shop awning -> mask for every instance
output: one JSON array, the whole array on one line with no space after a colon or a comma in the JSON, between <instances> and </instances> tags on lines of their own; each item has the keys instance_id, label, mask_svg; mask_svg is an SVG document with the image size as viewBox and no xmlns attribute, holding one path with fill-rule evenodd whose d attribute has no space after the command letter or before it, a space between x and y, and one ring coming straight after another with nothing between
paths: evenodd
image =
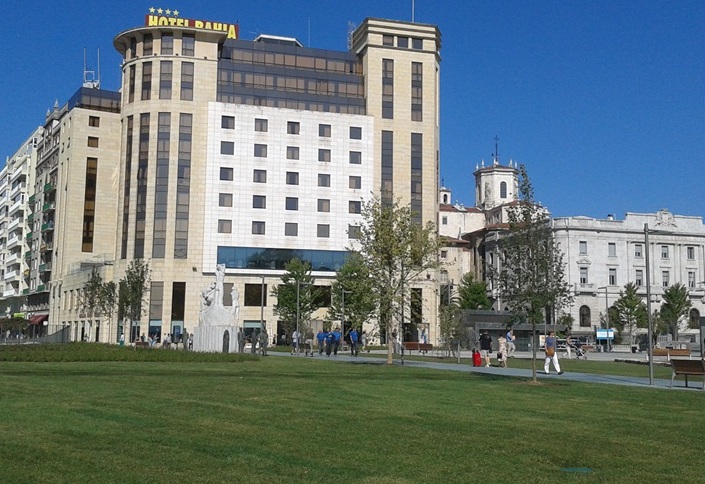
<instances>
[{"instance_id":1,"label":"shop awning","mask_svg":"<svg viewBox=\"0 0 705 484\"><path fill-rule=\"evenodd\" d=\"M43 314L45 315L35 315L30 318L29 323L29 324L33 324L35 325L43 323L44 321L48 319L48 314Z\"/></svg>"}]
</instances>

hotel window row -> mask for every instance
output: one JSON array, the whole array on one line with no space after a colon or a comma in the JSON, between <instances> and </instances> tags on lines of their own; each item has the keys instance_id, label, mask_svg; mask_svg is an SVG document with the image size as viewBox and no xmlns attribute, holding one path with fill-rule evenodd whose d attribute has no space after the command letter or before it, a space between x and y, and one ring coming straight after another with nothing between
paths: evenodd
<instances>
[{"instance_id":1,"label":"hotel window row","mask_svg":"<svg viewBox=\"0 0 705 484\"><path fill-rule=\"evenodd\" d=\"M233 130L235 129L235 116L222 115L221 118L221 128ZM259 118L255 118L254 123L254 132L268 132L268 119ZM297 121L287 121L287 134L294 135L301 135L301 123ZM332 128L330 124L318 124L318 136L328 138L332 137ZM349 126L349 139L354 140L362 140L362 127L356 126Z\"/></svg>"},{"instance_id":2,"label":"hotel window row","mask_svg":"<svg viewBox=\"0 0 705 484\"><path fill-rule=\"evenodd\" d=\"M401 48L411 48L415 50L423 50L423 39L414 37L402 36L385 35L382 36L382 44L385 46L395 46Z\"/></svg>"},{"instance_id":3,"label":"hotel window row","mask_svg":"<svg viewBox=\"0 0 705 484\"><path fill-rule=\"evenodd\" d=\"M227 167L220 167L220 181L234 181L234 169ZM253 183L267 183L267 170L253 170ZM299 185L300 178L299 176L299 172L286 172L285 179L287 185ZM331 181L330 174L318 174L317 179L317 187L331 187ZM349 176L349 189L362 189L362 176Z\"/></svg>"},{"instance_id":4,"label":"hotel window row","mask_svg":"<svg viewBox=\"0 0 705 484\"><path fill-rule=\"evenodd\" d=\"M252 209L267 209L267 195L256 195L252 196ZM233 207L233 194L227 193L219 193L219 207ZM299 211L299 197L286 197L284 207L288 211ZM329 213L331 210L331 199L317 199L317 212L322 213ZM362 207L361 201L351 201L348 202L348 213L353 214L360 214ZM350 181L352 186L353 180Z\"/></svg>"},{"instance_id":5,"label":"hotel window row","mask_svg":"<svg viewBox=\"0 0 705 484\"><path fill-rule=\"evenodd\" d=\"M174 75L174 61L159 61L159 76L158 81L159 87L158 98L166 100L172 99L172 90ZM195 65L193 62L180 62L181 70L179 99L185 101L193 101ZM152 96L153 62L144 62L142 65L142 75L140 95L141 100L150 100ZM130 65L128 72L128 103L134 102L134 98L136 86L136 65Z\"/></svg>"},{"instance_id":6,"label":"hotel window row","mask_svg":"<svg viewBox=\"0 0 705 484\"><path fill-rule=\"evenodd\" d=\"M195 37L191 34L183 34L181 37L181 56L195 57ZM174 44L174 37L173 33L162 33L160 40L160 55L174 55L175 51ZM152 34L145 34L142 44L142 56L150 56L154 54L154 38ZM137 57L137 42L136 38L132 38L130 42L130 47L126 54L126 59L132 59Z\"/></svg>"},{"instance_id":7,"label":"hotel window row","mask_svg":"<svg viewBox=\"0 0 705 484\"><path fill-rule=\"evenodd\" d=\"M266 221L252 221L251 232L254 235L266 235ZM218 233L232 233L233 222L229 219L218 219ZM297 237L299 224L294 222L286 222L284 225L284 235L287 236ZM330 238L330 224L316 224L316 233L317 238ZM349 225L346 231L348 238L353 240L359 238L361 229L359 225Z\"/></svg>"},{"instance_id":8,"label":"hotel window row","mask_svg":"<svg viewBox=\"0 0 705 484\"><path fill-rule=\"evenodd\" d=\"M235 143L232 141L220 141L220 155L235 156ZM264 144L254 144L253 149L253 157L258 158L268 158L268 145ZM332 150L325 148L320 148L318 151L317 161L321 162L330 163L332 159ZM291 160L300 160L300 148L297 146L286 146L286 159ZM362 164L362 151L348 151L348 160L349 164Z\"/></svg>"}]
</instances>

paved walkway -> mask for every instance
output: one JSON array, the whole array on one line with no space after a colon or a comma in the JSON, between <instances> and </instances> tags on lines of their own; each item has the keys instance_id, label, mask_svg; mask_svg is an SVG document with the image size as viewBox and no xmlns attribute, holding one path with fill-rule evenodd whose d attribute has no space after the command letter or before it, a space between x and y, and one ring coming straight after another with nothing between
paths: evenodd
<instances>
[{"instance_id":1,"label":"paved walkway","mask_svg":"<svg viewBox=\"0 0 705 484\"><path fill-rule=\"evenodd\" d=\"M405 359L404 366L421 368L478 373L496 376L503 376L528 379L532 377L531 369L489 367L473 367L470 363L470 352L462 352L461 357L463 364L413 360ZM543 372L543 359L537 359L537 377L542 380L565 379L575 381L590 383L621 385L637 387L649 387L649 378L573 372L565 372L561 375L557 375L551 365L552 373L546 376ZM316 353L314 358L328 361L339 362L376 364L386 364L386 359L381 358L353 357L348 353L340 353L336 356L320 356ZM589 359L604 361L625 360L644 360L644 356L639 354L617 353L590 353ZM691 390L702 391L702 381L699 377L692 378L687 389L683 380L675 380L672 390ZM670 379L654 379L654 388L669 389ZM297 357L304 358L303 353L298 356L285 352L269 352L269 355L287 357ZM517 352L516 357L522 359L530 359L532 353L526 352ZM395 354L394 364L401 365L401 359ZM382 351L375 351L375 353L387 353ZM644 367L646 374L649 371ZM497 364L495 359L492 364Z\"/></svg>"}]
</instances>

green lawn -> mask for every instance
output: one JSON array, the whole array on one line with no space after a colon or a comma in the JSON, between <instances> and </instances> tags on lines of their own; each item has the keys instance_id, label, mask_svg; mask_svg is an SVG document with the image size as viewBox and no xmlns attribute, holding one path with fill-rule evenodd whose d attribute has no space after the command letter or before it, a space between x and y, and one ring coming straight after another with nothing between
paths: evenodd
<instances>
[{"instance_id":1,"label":"green lawn","mask_svg":"<svg viewBox=\"0 0 705 484\"><path fill-rule=\"evenodd\" d=\"M3 482L351 482L374 483L442 482L702 482L702 430L705 426L705 392L590 385L561 380L538 384L510 378L374 364L366 358L351 364L314 359L275 357L243 360L222 354L219 361L201 361L196 354L172 361L109 361L47 362L5 361L0 363L0 462ZM95 345L69 346L53 355L98 352ZM143 358L138 350L118 349L121 359Z\"/></svg>"}]
</instances>

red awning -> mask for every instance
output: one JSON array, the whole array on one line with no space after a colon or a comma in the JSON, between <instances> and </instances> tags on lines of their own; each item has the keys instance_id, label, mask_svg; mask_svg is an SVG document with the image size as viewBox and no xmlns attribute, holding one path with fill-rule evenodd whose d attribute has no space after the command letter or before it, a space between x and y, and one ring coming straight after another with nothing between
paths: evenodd
<instances>
[{"instance_id":1,"label":"red awning","mask_svg":"<svg viewBox=\"0 0 705 484\"><path fill-rule=\"evenodd\" d=\"M43 314L45 315L35 315L30 318L29 323L29 324L33 324L35 325L43 323L44 321L48 319L48 314Z\"/></svg>"}]
</instances>

